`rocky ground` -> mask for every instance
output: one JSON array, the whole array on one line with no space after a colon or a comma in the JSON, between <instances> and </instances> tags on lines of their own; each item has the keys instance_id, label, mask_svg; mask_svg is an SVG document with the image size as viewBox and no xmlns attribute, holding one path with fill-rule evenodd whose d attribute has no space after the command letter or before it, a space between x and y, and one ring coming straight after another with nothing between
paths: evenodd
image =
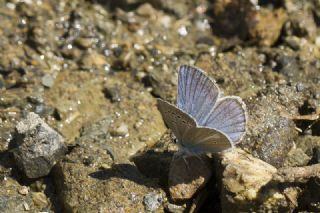
<instances>
[{"instance_id":1,"label":"rocky ground","mask_svg":"<svg viewBox=\"0 0 320 213\"><path fill-rule=\"evenodd\" d=\"M195 212L306 211L320 212L320 72L320 1L276 0L265 1L219 0L172 1L156 0L73 0L5 0L0 3L0 212ZM215 80L226 95L237 95L243 98L247 106L249 118L247 135L237 149L216 156L188 159L190 168L185 168L182 160L172 158L176 148L156 106L157 96L174 103L176 97L177 69L180 64L195 65L205 70Z\"/></svg>"}]
</instances>

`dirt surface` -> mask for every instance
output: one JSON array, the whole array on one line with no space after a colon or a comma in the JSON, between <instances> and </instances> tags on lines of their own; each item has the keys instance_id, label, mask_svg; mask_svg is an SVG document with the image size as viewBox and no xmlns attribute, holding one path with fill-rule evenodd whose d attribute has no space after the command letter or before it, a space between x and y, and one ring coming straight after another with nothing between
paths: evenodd
<instances>
[{"instance_id":1,"label":"dirt surface","mask_svg":"<svg viewBox=\"0 0 320 213\"><path fill-rule=\"evenodd\" d=\"M308 1L286 0L277 1L199 0L192 1L136 0L107 1L97 0L52 1L46 0L6 0L0 2L0 204L0 212L143 212L147 211L162 212L211 212L222 207L214 178L192 199L176 201L171 200L167 181L170 161L175 149L168 131L156 106L156 97L175 102L177 82L177 68L182 64L196 65L206 71L209 76L215 79L225 95L236 95L241 97L247 105L249 118L247 134L239 147L276 168L288 166L305 166L320 162L320 66L320 3L316 0ZM64 137L68 151L64 158L58 162L49 175L38 179L27 179L17 167L12 156L15 126L29 112L35 112L51 127ZM296 191L303 191L294 210L320 212L320 201L314 198L312 189L317 180Z\"/></svg>"}]
</instances>

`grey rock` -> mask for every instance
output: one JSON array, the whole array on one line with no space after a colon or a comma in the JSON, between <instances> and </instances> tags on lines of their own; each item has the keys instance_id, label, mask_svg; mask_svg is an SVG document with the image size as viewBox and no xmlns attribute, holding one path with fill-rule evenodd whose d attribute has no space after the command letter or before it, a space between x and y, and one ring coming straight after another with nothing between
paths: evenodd
<instances>
[{"instance_id":1,"label":"grey rock","mask_svg":"<svg viewBox=\"0 0 320 213\"><path fill-rule=\"evenodd\" d=\"M289 152L293 146L293 142L297 138L298 134L295 128L295 124L292 120L285 116L284 112L290 112L290 114L298 114L297 110L299 105L303 102L301 96L297 93L293 87L279 86L281 87L269 88L261 92L259 96L248 101L247 106L249 114L249 118L247 136L245 140L239 145L250 149L258 157L276 167L280 167L283 166Z\"/></svg>"},{"instance_id":2,"label":"grey rock","mask_svg":"<svg viewBox=\"0 0 320 213\"><path fill-rule=\"evenodd\" d=\"M145 209L148 211L156 211L161 205L163 201L161 194L155 193L156 192L153 192L146 194L143 201L145 206Z\"/></svg>"},{"instance_id":3,"label":"grey rock","mask_svg":"<svg viewBox=\"0 0 320 213\"><path fill-rule=\"evenodd\" d=\"M54 85L54 80L55 80L53 76L49 74L47 74L43 76L41 80L41 81L43 85L50 88L51 87Z\"/></svg>"},{"instance_id":4,"label":"grey rock","mask_svg":"<svg viewBox=\"0 0 320 213\"><path fill-rule=\"evenodd\" d=\"M37 114L31 112L27 114L26 118L22 120L17 124L16 129L17 134L14 140L16 142L17 148L14 152L14 157L17 165L28 178L36 178L44 176L48 174L53 166L63 157L67 150L64 142L64 138L58 133L46 124Z\"/></svg>"}]
</instances>

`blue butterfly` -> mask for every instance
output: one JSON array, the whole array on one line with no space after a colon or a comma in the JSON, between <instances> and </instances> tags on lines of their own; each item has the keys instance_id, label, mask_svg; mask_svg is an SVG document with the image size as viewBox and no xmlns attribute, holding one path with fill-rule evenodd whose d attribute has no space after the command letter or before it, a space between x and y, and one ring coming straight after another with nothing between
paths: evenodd
<instances>
[{"instance_id":1,"label":"blue butterfly","mask_svg":"<svg viewBox=\"0 0 320 213\"><path fill-rule=\"evenodd\" d=\"M221 93L215 81L206 76L204 72L198 68L186 65L182 65L179 69L178 84L177 106L171 104L158 98L158 107L166 124L173 132L177 139L177 142L183 152L196 154L209 153L213 153L222 151L232 147L236 144L241 141L246 132L247 113L245 105L239 96L229 96L221 97Z\"/></svg>"}]
</instances>

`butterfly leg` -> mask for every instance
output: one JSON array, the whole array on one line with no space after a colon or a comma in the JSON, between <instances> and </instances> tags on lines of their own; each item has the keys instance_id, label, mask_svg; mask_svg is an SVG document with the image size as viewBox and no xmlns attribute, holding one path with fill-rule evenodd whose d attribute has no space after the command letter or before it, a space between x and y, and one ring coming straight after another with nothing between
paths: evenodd
<instances>
[{"instance_id":1,"label":"butterfly leg","mask_svg":"<svg viewBox=\"0 0 320 213\"><path fill-rule=\"evenodd\" d=\"M187 158L187 156L186 155L182 155L182 158L184 161L188 172L192 171L191 170L188 163Z\"/></svg>"},{"instance_id":2,"label":"butterfly leg","mask_svg":"<svg viewBox=\"0 0 320 213\"><path fill-rule=\"evenodd\" d=\"M188 156L185 152L181 151L176 152L173 156L172 162L173 161L174 161L179 158L182 158L185 164L188 171L189 173L191 169L190 169L187 158Z\"/></svg>"}]
</instances>

